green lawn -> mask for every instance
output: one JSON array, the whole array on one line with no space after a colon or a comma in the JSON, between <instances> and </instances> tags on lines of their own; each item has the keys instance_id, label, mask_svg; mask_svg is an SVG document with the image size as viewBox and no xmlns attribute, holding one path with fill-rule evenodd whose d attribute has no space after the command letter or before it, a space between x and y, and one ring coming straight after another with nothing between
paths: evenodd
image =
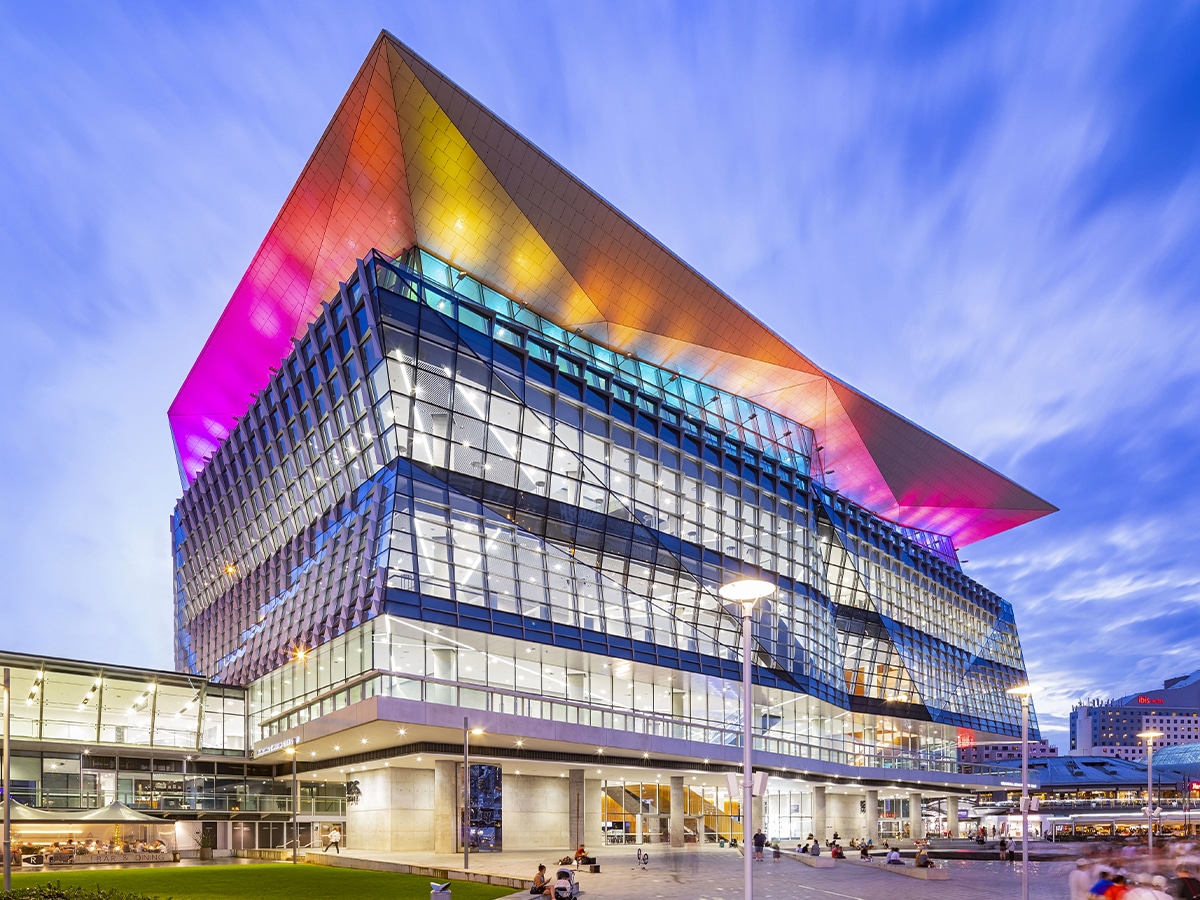
<instances>
[{"instance_id":1,"label":"green lawn","mask_svg":"<svg viewBox=\"0 0 1200 900\"><path fill-rule=\"evenodd\" d=\"M66 886L115 890L172 900L214 900L252 898L256 900L308 900L312 898L351 898L355 900L428 900L430 887L429 877L318 866L279 864L254 864L147 868L35 873L13 872L12 883L13 890L58 882ZM452 886L453 900L492 900L514 893L516 889L470 882L455 882Z\"/></svg>"}]
</instances>

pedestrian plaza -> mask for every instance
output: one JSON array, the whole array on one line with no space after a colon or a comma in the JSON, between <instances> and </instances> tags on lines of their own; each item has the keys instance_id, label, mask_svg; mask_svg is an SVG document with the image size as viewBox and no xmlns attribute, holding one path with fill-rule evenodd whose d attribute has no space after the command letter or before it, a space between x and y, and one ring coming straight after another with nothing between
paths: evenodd
<instances>
[{"instance_id":1,"label":"pedestrian plaza","mask_svg":"<svg viewBox=\"0 0 1200 900\"><path fill-rule=\"evenodd\" d=\"M812 868L787 856L776 862L769 858L754 865L754 900L783 900L787 898L839 898L849 900L1009 900L1020 896L1020 862L980 861L938 861L951 873L948 881L929 882L886 870L880 857L877 868L841 863L831 868ZM742 900L742 853L728 848L653 849L647 869L638 868L635 848L604 849L597 857L602 871L578 875L582 897L592 900L635 898L639 900ZM521 877L530 883L539 862L553 871L556 860L549 853L524 851L473 855L469 870L476 875L484 873ZM462 878L462 859L441 854L412 852L385 853L349 850L335 864L388 867L398 865L448 867L449 878ZM1073 860L1030 863L1030 900L1048 900L1066 897L1068 874L1074 867ZM528 886L511 895L529 897Z\"/></svg>"}]
</instances>

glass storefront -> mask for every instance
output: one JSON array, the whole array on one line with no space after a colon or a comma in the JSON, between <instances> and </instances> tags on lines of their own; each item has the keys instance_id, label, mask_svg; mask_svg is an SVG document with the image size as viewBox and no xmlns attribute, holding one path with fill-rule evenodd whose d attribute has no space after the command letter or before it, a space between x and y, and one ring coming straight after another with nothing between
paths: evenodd
<instances>
[{"instance_id":1,"label":"glass storefront","mask_svg":"<svg viewBox=\"0 0 1200 900\"><path fill-rule=\"evenodd\" d=\"M672 808L671 787L662 780L651 782L635 782L620 780L603 780L601 784L600 817L605 844L669 843L669 824ZM730 799L726 791L715 787L685 783L682 794L684 807L683 827L685 843L717 843L741 836L742 830L739 802Z\"/></svg>"},{"instance_id":2,"label":"glass storefront","mask_svg":"<svg viewBox=\"0 0 1200 900\"><path fill-rule=\"evenodd\" d=\"M782 790L768 793L764 798L764 831L774 839L782 841L800 841L813 831L812 804L812 794L808 792Z\"/></svg>"}]
</instances>

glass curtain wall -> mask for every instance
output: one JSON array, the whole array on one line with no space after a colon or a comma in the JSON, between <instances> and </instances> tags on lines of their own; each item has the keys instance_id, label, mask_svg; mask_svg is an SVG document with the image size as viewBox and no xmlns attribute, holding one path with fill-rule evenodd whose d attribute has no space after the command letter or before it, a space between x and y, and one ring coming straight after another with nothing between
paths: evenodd
<instances>
[{"instance_id":1,"label":"glass curtain wall","mask_svg":"<svg viewBox=\"0 0 1200 900\"><path fill-rule=\"evenodd\" d=\"M346 649L302 670L285 662L288 653L338 641L375 616L457 623L462 631L525 633L538 645L571 628L574 646L662 665L683 681L690 670L724 672L738 657L740 621L721 605L714 588L732 577L764 573L780 587L756 619L755 638L764 682L799 686L764 697L763 747L789 753L795 745L864 765L942 768L955 765L952 737L924 720L1002 733L1016 726L1017 706L998 687L1024 679L1010 608L896 529L809 483L812 431L757 404L588 341L559 327L421 251L394 264L372 253L321 314L180 503L175 537L182 599L181 665L212 665L230 680L280 670L255 699L256 720L277 731L378 692L474 707L526 708L518 670L490 660L469 668L462 660L479 647L422 649L420 681L380 677ZM632 690L629 704L675 718L676 734L723 742L724 734L691 736L695 727L724 732L730 723L690 686L619 680L612 691ZM601 692L564 670L565 710ZM846 712L894 702L920 707L912 717ZM295 705L274 699L282 689L318 701ZM802 696L827 706L787 712ZM538 678L558 678L548 661Z\"/></svg>"},{"instance_id":2,"label":"glass curtain wall","mask_svg":"<svg viewBox=\"0 0 1200 900\"><path fill-rule=\"evenodd\" d=\"M312 685L296 671L306 664L295 662L255 682L248 688L256 739L262 739L368 697L381 695L671 737L707 744L740 745L741 709L737 686L719 678L477 632L383 616L347 633L338 643L310 656L307 669L321 671L321 659L354 659L354 665L342 671L343 682ZM774 753L866 766L957 771L957 729L934 723L855 713L806 695L755 685L756 748Z\"/></svg>"},{"instance_id":3,"label":"glass curtain wall","mask_svg":"<svg viewBox=\"0 0 1200 900\"><path fill-rule=\"evenodd\" d=\"M246 747L246 690L170 673L149 672L9 655L2 658L10 669L13 701L11 709L12 737L48 742L66 742L89 749L110 745L178 749L242 755Z\"/></svg>"}]
</instances>

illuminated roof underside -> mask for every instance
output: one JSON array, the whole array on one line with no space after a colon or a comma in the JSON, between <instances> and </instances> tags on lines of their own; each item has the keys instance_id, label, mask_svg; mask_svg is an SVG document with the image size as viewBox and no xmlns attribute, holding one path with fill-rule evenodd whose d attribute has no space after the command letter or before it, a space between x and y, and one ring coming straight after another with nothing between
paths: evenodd
<instances>
[{"instance_id":1,"label":"illuminated roof underside","mask_svg":"<svg viewBox=\"0 0 1200 900\"><path fill-rule=\"evenodd\" d=\"M218 447L329 294L371 247L395 255L415 243L527 303L539 314L599 341L761 403L812 427L824 449L823 466L836 469L838 490L890 521L951 537L959 547L1055 511L1055 507L823 371L681 260L386 32L375 44L169 409L169 417L183 475L189 484Z\"/></svg>"}]
</instances>

